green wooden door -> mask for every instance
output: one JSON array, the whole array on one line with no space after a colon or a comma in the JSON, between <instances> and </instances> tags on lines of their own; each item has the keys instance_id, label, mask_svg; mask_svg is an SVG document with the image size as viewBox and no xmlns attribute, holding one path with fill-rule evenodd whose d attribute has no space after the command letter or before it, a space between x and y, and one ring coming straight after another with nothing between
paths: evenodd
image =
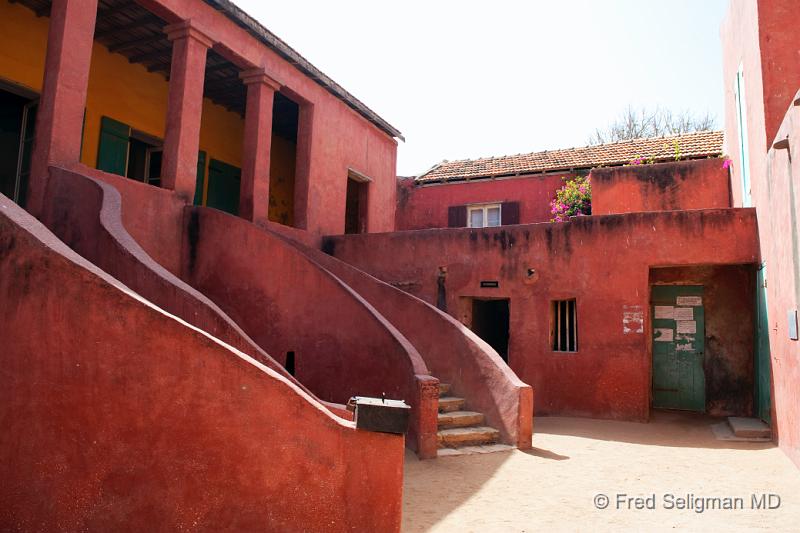
<instances>
[{"instance_id":1,"label":"green wooden door","mask_svg":"<svg viewBox=\"0 0 800 533\"><path fill-rule=\"evenodd\" d=\"M237 216L238 213L240 190L241 173L240 169L231 165L212 159L209 161L208 179L207 200L206 206L222 210Z\"/></svg>"},{"instance_id":2,"label":"green wooden door","mask_svg":"<svg viewBox=\"0 0 800 533\"><path fill-rule=\"evenodd\" d=\"M769 323L767 311L766 278L766 266L764 263L757 271L757 311L755 365L755 404L756 415L767 423L771 423L771 370L769 336Z\"/></svg>"},{"instance_id":3,"label":"green wooden door","mask_svg":"<svg viewBox=\"0 0 800 533\"><path fill-rule=\"evenodd\" d=\"M654 286L652 290L653 358L653 407L696 411L703 412L705 408L705 379L703 367L704 353L704 321L703 286Z\"/></svg>"},{"instance_id":4,"label":"green wooden door","mask_svg":"<svg viewBox=\"0 0 800 533\"><path fill-rule=\"evenodd\" d=\"M127 172L128 155L131 129L128 125L106 117L102 117L97 163L97 169L118 175L125 176Z\"/></svg>"}]
</instances>

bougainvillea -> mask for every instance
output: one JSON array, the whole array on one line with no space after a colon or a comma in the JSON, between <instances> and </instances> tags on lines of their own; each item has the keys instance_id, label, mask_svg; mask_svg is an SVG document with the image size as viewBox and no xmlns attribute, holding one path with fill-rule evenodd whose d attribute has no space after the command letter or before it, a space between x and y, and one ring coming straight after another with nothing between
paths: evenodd
<instances>
[{"instance_id":1,"label":"bougainvillea","mask_svg":"<svg viewBox=\"0 0 800 533\"><path fill-rule=\"evenodd\" d=\"M563 222L568 220L573 217L591 215L591 185L589 176L577 176L572 178L565 178L566 182L556 193L555 198L550 202L552 218L551 222Z\"/></svg>"}]
</instances>

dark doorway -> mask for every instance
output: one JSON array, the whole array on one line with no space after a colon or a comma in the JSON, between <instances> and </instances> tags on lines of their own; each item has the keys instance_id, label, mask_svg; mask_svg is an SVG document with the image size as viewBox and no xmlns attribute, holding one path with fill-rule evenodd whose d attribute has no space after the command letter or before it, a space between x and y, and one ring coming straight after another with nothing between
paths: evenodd
<instances>
[{"instance_id":1,"label":"dark doorway","mask_svg":"<svg viewBox=\"0 0 800 533\"><path fill-rule=\"evenodd\" d=\"M275 93L273 104L272 136L270 154L270 175L268 216L270 220L290 227L295 225L295 179L297 163L297 151L299 116L300 109L299 105L281 93Z\"/></svg>"},{"instance_id":2,"label":"dark doorway","mask_svg":"<svg viewBox=\"0 0 800 533\"><path fill-rule=\"evenodd\" d=\"M367 209L367 200L368 182L356 180L352 177L348 177L347 182L345 216L345 234L366 233L367 219L366 215Z\"/></svg>"},{"instance_id":3,"label":"dark doorway","mask_svg":"<svg viewBox=\"0 0 800 533\"><path fill-rule=\"evenodd\" d=\"M30 99L4 90L0 90L0 192L17 203L24 206L26 196L33 136L33 128L35 121L36 102Z\"/></svg>"},{"instance_id":4,"label":"dark doorway","mask_svg":"<svg viewBox=\"0 0 800 533\"><path fill-rule=\"evenodd\" d=\"M480 300L475 298L472 303L472 330L499 353L503 360L508 362L509 320L509 299Z\"/></svg>"}]
</instances>

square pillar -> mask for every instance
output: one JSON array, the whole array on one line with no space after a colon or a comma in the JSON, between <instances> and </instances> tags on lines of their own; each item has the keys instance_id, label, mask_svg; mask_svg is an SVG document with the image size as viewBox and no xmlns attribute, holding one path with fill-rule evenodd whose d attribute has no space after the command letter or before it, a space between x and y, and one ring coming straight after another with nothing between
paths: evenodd
<instances>
[{"instance_id":1,"label":"square pillar","mask_svg":"<svg viewBox=\"0 0 800 533\"><path fill-rule=\"evenodd\" d=\"M191 21L187 20L163 28L173 46L170 75L162 167L162 184L164 188L171 189L187 202L193 201L196 183L206 61L207 51L213 44L212 40L192 25Z\"/></svg>"},{"instance_id":2,"label":"square pillar","mask_svg":"<svg viewBox=\"0 0 800 533\"><path fill-rule=\"evenodd\" d=\"M253 69L241 72L240 76L247 89L247 94L243 146L239 216L254 222L268 220L270 177L270 160L274 94L282 85L271 78L261 69Z\"/></svg>"},{"instance_id":3,"label":"square pillar","mask_svg":"<svg viewBox=\"0 0 800 533\"><path fill-rule=\"evenodd\" d=\"M69 166L79 163L84 112L90 68L98 0L53 0L50 17L42 92L37 113L36 134L33 147L27 207L34 216L40 217L44 208L48 176L48 166L53 165Z\"/></svg>"}]
</instances>

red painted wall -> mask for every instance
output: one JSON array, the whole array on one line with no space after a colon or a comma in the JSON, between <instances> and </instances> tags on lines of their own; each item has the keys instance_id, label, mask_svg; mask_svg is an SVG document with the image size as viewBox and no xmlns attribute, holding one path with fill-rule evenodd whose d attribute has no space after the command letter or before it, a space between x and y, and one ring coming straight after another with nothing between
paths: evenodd
<instances>
[{"instance_id":1,"label":"red painted wall","mask_svg":"<svg viewBox=\"0 0 800 533\"><path fill-rule=\"evenodd\" d=\"M410 404L417 418L424 409L429 416L436 413L436 405L420 401L418 381L429 381L430 372L418 352L383 316L332 274L316 265L283 239L244 220L210 208L187 208L182 278L217 304L259 345L283 363L288 351L295 351L295 377L323 400L344 403L353 395L404 399ZM409 446L418 450L416 418L409 433ZM430 386L435 389L437 382L431 382Z\"/></svg>"},{"instance_id":2,"label":"red painted wall","mask_svg":"<svg viewBox=\"0 0 800 533\"><path fill-rule=\"evenodd\" d=\"M592 191L592 213L598 215L648 211L659 211L685 209L710 209L730 207L729 176L720 158L706 159L643 165L634 165L618 167L596 168L591 171Z\"/></svg>"},{"instance_id":3,"label":"red painted wall","mask_svg":"<svg viewBox=\"0 0 800 533\"><path fill-rule=\"evenodd\" d=\"M396 218L396 230L443 228L448 227L448 207L473 203L520 202L520 223L548 222L551 218L549 202L555 195L555 191L564 184L563 178L573 174L544 174L523 177L476 180L419 186L413 186L413 180L399 180L398 185L398 202Z\"/></svg>"},{"instance_id":4,"label":"red painted wall","mask_svg":"<svg viewBox=\"0 0 800 533\"><path fill-rule=\"evenodd\" d=\"M210 530L399 531L402 488L403 437L355 430L353 424L336 418L291 383L249 357L149 305L105 273L80 257L5 197L0 197L0 330L5 371L0 374L0 414L5 428L0 437L0 530Z\"/></svg>"},{"instance_id":5,"label":"red painted wall","mask_svg":"<svg viewBox=\"0 0 800 533\"><path fill-rule=\"evenodd\" d=\"M516 374L536 392L536 414L578 415L636 420L648 419L650 391L649 268L657 266L743 264L757 261L755 213L751 210L699 210L584 217L567 223L523 225L480 230L460 229L440 229L370 235L334 237L328 242L335 256L391 284L409 287L409 291L430 303L436 301L438 267L447 266L447 307L460 321L469 323L469 298L510 298L510 322L509 365ZM579 352L571 355L550 350L550 301L576 297L578 310ZM623 323L625 316L641 316L642 326ZM500 288L480 288L481 280L498 280Z\"/></svg>"},{"instance_id":6,"label":"red painted wall","mask_svg":"<svg viewBox=\"0 0 800 533\"><path fill-rule=\"evenodd\" d=\"M379 310L418 350L433 374L443 383L449 383L458 394L467 400L467 408L485 414L488 425L499 429L503 441L523 449L530 449L533 427L533 390L515 375L492 348L460 323L431 305L322 252L297 246L310 258L335 274ZM429 427L434 439L437 429L437 420L433 416Z\"/></svg>"},{"instance_id":7,"label":"red painted wall","mask_svg":"<svg viewBox=\"0 0 800 533\"><path fill-rule=\"evenodd\" d=\"M725 126L726 148L733 161L731 184L735 205L742 205L742 169L739 163L738 128L734 96L731 89L739 64L744 67L746 87L746 113L748 129L752 204L757 210L761 261L765 264L772 374L772 408L773 430L781 447L794 462L800 466L800 406L796 400L800 379L800 348L797 341L789 340L787 312L800 307L800 253L797 248L800 210L796 181L800 171L796 157L789 158L789 154L799 154L800 120L797 107L791 105L800 88L800 38L796 30L800 21L795 2L788 0L760 0L756 2L732 2L722 28L723 64L725 79ZM767 149L776 141L789 138L789 149Z\"/></svg>"},{"instance_id":8,"label":"red painted wall","mask_svg":"<svg viewBox=\"0 0 800 533\"><path fill-rule=\"evenodd\" d=\"M158 262L177 266L177 276L215 303L256 345L280 364L284 364L287 351L295 351L297 380L323 400L344 403L352 395L404 398L413 408L408 444L414 451L430 452L421 421L436 415L437 404L427 400L426 391L438 387L417 350L376 311L331 274L314 264L276 234L241 219L213 209L188 207L174 200L174 194L123 178L96 171L88 172L118 188L122 199L122 223L147 253ZM285 233L296 234L297 230L281 230Z\"/></svg>"}]
</instances>

